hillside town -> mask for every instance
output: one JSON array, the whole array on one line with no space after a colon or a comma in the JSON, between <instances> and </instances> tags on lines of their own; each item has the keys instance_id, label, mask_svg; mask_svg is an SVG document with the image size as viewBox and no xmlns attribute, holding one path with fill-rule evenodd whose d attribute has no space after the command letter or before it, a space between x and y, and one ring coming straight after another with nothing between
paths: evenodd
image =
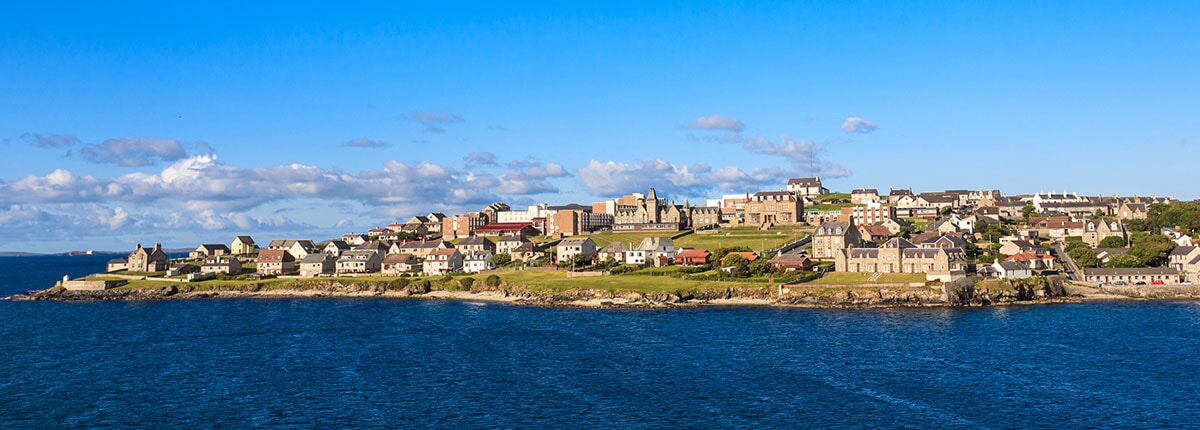
<instances>
[{"instance_id":1,"label":"hillside town","mask_svg":"<svg viewBox=\"0 0 1200 430\"><path fill-rule=\"evenodd\" d=\"M1007 279L1062 275L1073 281L1098 285L1189 285L1200 279L1200 246L1192 240L1200 228L1200 202L1153 196L1092 196L1063 191L1008 195L996 190L952 190L916 193L911 188L859 189L834 194L816 177L790 179L778 189L725 195L696 204L664 197L653 189L591 204L537 205L519 209L498 202L473 212L420 214L387 225L319 241L306 238L272 238L261 243L249 235L238 235L226 243L199 244L186 258L169 259L159 243L148 249L139 243L127 257L108 261L106 273L188 280L347 276L437 276L511 270L561 270L606 276L672 266L698 276L735 277L769 276L778 282L801 281L837 273L864 273L872 280L902 274L929 282L956 282L969 277Z\"/></svg>"}]
</instances>

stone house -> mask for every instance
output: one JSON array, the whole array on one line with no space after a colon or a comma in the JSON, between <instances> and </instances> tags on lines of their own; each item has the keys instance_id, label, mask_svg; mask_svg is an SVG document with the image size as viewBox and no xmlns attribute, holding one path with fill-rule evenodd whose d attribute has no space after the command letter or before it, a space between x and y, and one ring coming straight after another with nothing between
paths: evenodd
<instances>
[{"instance_id":1,"label":"stone house","mask_svg":"<svg viewBox=\"0 0 1200 430\"><path fill-rule=\"evenodd\" d=\"M877 203L881 201L877 189L854 189L851 193L851 203L858 205L863 205L869 203Z\"/></svg>"},{"instance_id":2,"label":"stone house","mask_svg":"<svg viewBox=\"0 0 1200 430\"><path fill-rule=\"evenodd\" d=\"M531 242L525 242L518 246L510 250L509 255L513 261L532 262L546 257L547 255L543 248Z\"/></svg>"},{"instance_id":3,"label":"stone house","mask_svg":"<svg viewBox=\"0 0 1200 430\"><path fill-rule=\"evenodd\" d=\"M786 186L787 193L793 193L807 197L823 195L829 193L829 189L823 187L819 176L814 177L794 178L789 179Z\"/></svg>"},{"instance_id":4,"label":"stone house","mask_svg":"<svg viewBox=\"0 0 1200 430\"><path fill-rule=\"evenodd\" d=\"M881 224L875 224L871 225L858 225L858 228L861 240L864 242L881 243L891 238L893 234L889 229Z\"/></svg>"},{"instance_id":5,"label":"stone house","mask_svg":"<svg viewBox=\"0 0 1200 430\"><path fill-rule=\"evenodd\" d=\"M250 255L258 252L259 248L255 243L251 236L245 235L239 235L234 238L229 248L232 255Z\"/></svg>"},{"instance_id":6,"label":"stone house","mask_svg":"<svg viewBox=\"0 0 1200 430\"><path fill-rule=\"evenodd\" d=\"M343 253L336 263L336 271L338 274L351 273L372 273L381 271L382 253L376 250L367 249L361 250L355 249Z\"/></svg>"},{"instance_id":7,"label":"stone house","mask_svg":"<svg viewBox=\"0 0 1200 430\"><path fill-rule=\"evenodd\" d=\"M915 203L914 195L911 189L889 189L889 193L887 197L887 202L895 206L910 207ZM909 198L905 204L905 197Z\"/></svg>"},{"instance_id":8,"label":"stone house","mask_svg":"<svg viewBox=\"0 0 1200 430\"><path fill-rule=\"evenodd\" d=\"M1021 262L1027 265L1033 270L1056 270L1055 258L1051 255L1037 250L1028 250L1009 256L1003 261Z\"/></svg>"},{"instance_id":9,"label":"stone house","mask_svg":"<svg viewBox=\"0 0 1200 430\"><path fill-rule=\"evenodd\" d=\"M1116 236L1128 241L1128 236L1124 225L1115 220L1088 220L1083 222L1083 231L1081 235L1084 242L1094 248L1098 247L1100 242L1109 237Z\"/></svg>"},{"instance_id":10,"label":"stone house","mask_svg":"<svg viewBox=\"0 0 1200 430\"><path fill-rule=\"evenodd\" d=\"M384 257L381 263L381 270L383 275L388 276L399 276L406 273L416 272L421 270L421 264L417 258L410 254L390 254Z\"/></svg>"},{"instance_id":11,"label":"stone house","mask_svg":"<svg viewBox=\"0 0 1200 430\"><path fill-rule=\"evenodd\" d=\"M624 262L626 259L626 254L629 250L627 245L622 242L613 242L601 249L598 253L598 261L604 262L602 261L613 260L619 262Z\"/></svg>"},{"instance_id":12,"label":"stone house","mask_svg":"<svg viewBox=\"0 0 1200 430\"><path fill-rule=\"evenodd\" d=\"M787 253L783 253L772 258L768 263L777 270L788 271L810 271L812 268L812 260L803 254Z\"/></svg>"},{"instance_id":13,"label":"stone house","mask_svg":"<svg viewBox=\"0 0 1200 430\"><path fill-rule=\"evenodd\" d=\"M1121 203L1116 213L1118 218L1127 220L1136 219L1146 219L1148 215L1147 205L1143 203L1134 203L1126 201L1126 202Z\"/></svg>"},{"instance_id":14,"label":"stone house","mask_svg":"<svg viewBox=\"0 0 1200 430\"><path fill-rule=\"evenodd\" d=\"M327 241L320 249L325 254L334 257L335 259L341 256L343 252L353 249L351 245L340 239Z\"/></svg>"},{"instance_id":15,"label":"stone house","mask_svg":"<svg viewBox=\"0 0 1200 430\"><path fill-rule=\"evenodd\" d=\"M766 227L774 225L792 225L804 223L803 199L798 195L788 191L760 191L751 196L745 206L745 219L748 224Z\"/></svg>"},{"instance_id":16,"label":"stone house","mask_svg":"<svg viewBox=\"0 0 1200 430\"><path fill-rule=\"evenodd\" d=\"M302 259L312 253L317 252L317 248L312 240L307 240L277 239L271 241L268 246L268 250L287 250L292 257L296 259Z\"/></svg>"},{"instance_id":17,"label":"stone house","mask_svg":"<svg viewBox=\"0 0 1200 430\"><path fill-rule=\"evenodd\" d=\"M961 248L944 248L940 247L920 248L903 238L893 238L878 248L850 248L838 250L835 260L835 270L841 272L906 273L924 273L928 279L935 279L946 281L960 279L965 276L967 257Z\"/></svg>"},{"instance_id":18,"label":"stone house","mask_svg":"<svg viewBox=\"0 0 1200 430\"><path fill-rule=\"evenodd\" d=\"M1168 266L1175 269L1182 274L1184 280L1192 282L1200 282L1200 247L1192 246L1176 246L1168 256Z\"/></svg>"},{"instance_id":19,"label":"stone house","mask_svg":"<svg viewBox=\"0 0 1200 430\"><path fill-rule=\"evenodd\" d=\"M290 252L284 249L268 249L259 251L257 266L257 273L261 275L282 275L296 272L296 259Z\"/></svg>"},{"instance_id":20,"label":"stone house","mask_svg":"<svg viewBox=\"0 0 1200 430\"><path fill-rule=\"evenodd\" d=\"M472 251L486 251L490 253L496 252L496 243L485 237L471 237L461 241L454 247L459 249L464 253Z\"/></svg>"},{"instance_id":21,"label":"stone house","mask_svg":"<svg viewBox=\"0 0 1200 430\"><path fill-rule=\"evenodd\" d=\"M585 255L589 260L594 258L597 252L597 247L595 242L590 238L585 237L581 238L577 237L562 239L557 246L558 261L568 261L574 259L578 255Z\"/></svg>"},{"instance_id":22,"label":"stone house","mask_svg":"<svg viewBox=\"0 0 1200 430\"><path fill-rule=\"evenodd\" d=\"M1172 267L1141 267L1137 268L1082 268L1086 282L1096 284L1114 284L1118 282L1122 282L1128 285L1145 285L1178 284L1180 272Z\"/></svg>"},{"instance_id":23,"label":"stone house","mask_svg":"<svg viewBox=\"0 0 1200 430\"><path fill-rule=\"evenodd\" d=\"M1009 256L1021 253L1027 251L1044 252L1044 249L1040 246L1028 240L1011 240L1000 247L999 252L1005 256Z\"/></svg>"},{"instance_id":24,"label":"stone house","mask_svg":"<svg viewBox=\"0 0 1200 430\"><path fill-rule=\"evenodd\" d=\"M478 273L484 271L491 270L495 268L492 262L493 255L491 251L485 250L471 250L463 254L463 265L462 270L467 273Z\"/></svg>"},{"instance_id":25,"label":"stone house","mask_svg":"<svg viewBox=\"0 0 1200 430\"><path fill-rule=\"evenodd\" d=\"M813 250L812 257L818 259L835 259L839 250L851 247L861 246L863 240L858 230L850 222L828 222L820 224L812 236L812 246Z\"/></svg>"},{"instance_id":26,"label":"stone house","mask_svg":"<svg viewBox=\"0 0 1200 430\"><path fill-rule=\"evenodd\" d=\"M506 254L504 253L512 254L513 250L522 245L531 242L525 236L505 236L496 242L496 253L499 254Z\"/></svg>"},{"instance_id":27,"label":"stone house","mask_svg":"<svg viewBox=\"0 0 1200 430\"><path fill-rule=\"evenodd\" d=\"M336 264L338 257L327 253L313 253L302 259L299 264L299 270L300 276L313 277L320 275L331 274L335 272L336 268Z\"/></svg>"},{"instance_id":28,"label":"stone house","mask_svg":"<svg viewBox=\"0 0 1200 430\"><path fill-rule=\"evenodd\" d=\"M463 264L463 257L459 250L454 248L447 249L439 249L432 252L427 256L423 263L423 272L427 275L441 275L462 270Z\"/></svg>"},{"instance_id":29,"label":"stone house","mask_svg":"<svg viewBox=\"0 0 1200 430\"><path fill-rule=\"evenodd\" d=\"M128 270L128 260L125 258L118 258L109 260L106 265L106 272L109 273Z\"/></svg>"},{"instance_id":30,"label":"stone house","mask_svg":"<svg viewBox=\"0 0 1200 430\"><path fill-rule=\"evenodd\" d=\"M160 243L156 243L154 248L150 249L143 248L140 243L136 245L135 250L131 252L127 258L128 264L128 271L133 272L144 272L144 273L165 271L169 269L169 260L162 248Z\"/></svg>"},{"instance_id":31,"label":"stone house","mask_svg":"<svg viewBox=\"0 0 1200 430\"><path fill-rule=\"evenodd\" d=\"M997 261L992 264L992 267L998 278L1005 279L1020 279L1027 278L1032 276L1032 272L1031 268L1023 263L1015 261Z\"/></svg>"},{"instance_id":32,"label":"stone house","mask_svg":"<svg viewBox=\"0 0 1200 430\"><path fill-rule=\"evenodd\" d=\"M414 255L415 257L423 259L435 250L453 248L454 246L447 241L439 240L430 240L426 241L412 241L401 244L400 249L400 253L405 253Z\"/></svg>"},{"instance_id":33,"label":"stone house","mask_svg":"<svg viewBox=\"0 0 1200 430\"><path fill-rule=\"evenodd\" d=\"M206 259L209 257L213 257L230 254L230 248L223 244L202 244L195 250L189 253L189 259Z\"/></svg>"},{"instance_id":34,"label":"stone house","mask_svg":"<svg viewBox=\"0 0 1200 430\"><path fill-rule=\"evenodd\" d=\"M236 257L218 257L210 257L206 259L199 269L201 273L225 274L230 275L237 275L242 273L243 266L241 261Z\"/></svg>"}]
</instances>

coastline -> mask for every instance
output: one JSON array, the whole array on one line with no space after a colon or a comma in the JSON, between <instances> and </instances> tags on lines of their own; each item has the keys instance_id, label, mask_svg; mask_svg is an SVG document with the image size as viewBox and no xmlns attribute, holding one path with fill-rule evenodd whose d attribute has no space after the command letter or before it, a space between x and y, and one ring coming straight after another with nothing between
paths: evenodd
<instances>
[{"instance_id":1,"label":"coastline","mask_svg":"<svg viewBox=\"0 0 1200 430\"><path fill-rule=\"evenodd\" d=\"M701 288L684 291L653 293L586 288L551 291L511 285L468 288L446 288L436 285L416 285L397 288L385 283L335 279L313 283L297 283L271 287L260 285L208 285L198 287L184 283L158 287L118 288L95 291L72 291L58 287L5 297L14 301L136 301L256 298L359 298L445 300L499 303L520 306L592 308L597 309L656 309L710 307L772 307L797 308L866 309L949 307L974 307L1114 301L1167 300L1200 300L1200 286L1098 288L1072 283L1059 283L1042 280L1031 282L1010 282L1001 289L983 287L979 284L955 289L939 286L926 287L824 286L789 285L782 288L743 287Z\"/></svg>"}]
</instances>

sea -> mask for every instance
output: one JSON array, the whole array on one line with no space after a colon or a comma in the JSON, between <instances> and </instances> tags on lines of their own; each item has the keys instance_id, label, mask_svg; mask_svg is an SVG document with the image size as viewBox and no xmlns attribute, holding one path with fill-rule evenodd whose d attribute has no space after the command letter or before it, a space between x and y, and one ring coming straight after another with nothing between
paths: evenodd
<instances>
[{"instance_id":1,"label":"sea","mask_svg":"<svg viewBox=\"0 0 1200 430\"><path fill-rule=\"evenodd\" d=\"M653 310L614 310L526 307L495 303L404 299L210 299L131 302L50 302L0 301L0 428L671 428L1200 428L1200 303L1193 301L1104 302L999 307L861 310L724 307ZM64 275L78 276L99 271L112 255L0 257L0 296L48 287Z\"/></svg>"}]
</instances>

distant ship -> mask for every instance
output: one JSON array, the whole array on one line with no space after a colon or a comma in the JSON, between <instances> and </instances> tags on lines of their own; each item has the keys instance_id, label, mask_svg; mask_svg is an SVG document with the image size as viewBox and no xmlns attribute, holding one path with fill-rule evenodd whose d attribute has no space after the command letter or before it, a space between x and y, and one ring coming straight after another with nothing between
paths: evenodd
<instances>
[{"instance_id":1,"label":"distant ship","mask_svg":"<svg viewBox=\"0 0 1200 430\"><path fill-rule=\"evenodd\" d=\"M68 256L82 256L93 255L93 250L89 250L85 251L71 251L65 254Z\"/></svg>"}]
</instances>

